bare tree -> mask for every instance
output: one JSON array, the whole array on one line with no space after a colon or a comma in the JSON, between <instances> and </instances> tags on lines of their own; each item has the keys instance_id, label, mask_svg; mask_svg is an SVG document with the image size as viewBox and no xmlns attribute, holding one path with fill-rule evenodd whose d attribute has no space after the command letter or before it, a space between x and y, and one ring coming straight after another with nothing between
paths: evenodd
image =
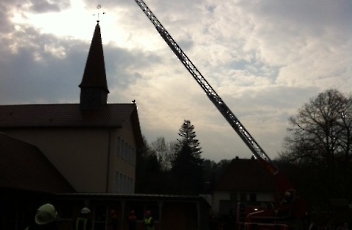
<instances>
[{"instance_id":1,"label":"bare tree","mask_svg":"<svg viewBox=\"0 0 352 230\"><path fill-rule=\"evenodd\" d=\"M324 189L328 197L347 197L351 189L351 183L348 179L351 174L351 149L352 141L351 137L352 127L352 97L344 95L335 89L330 89L321 93L300 108L297 115L289 118L290 127L288 129L289 135L285 138L284 143L285 150L280 156L292 162L308 164L312 170L318 170L320 178L323 182L322 184L326 186Z\"/></svg>"},{"instance_id":2,"label":"bare tree","mask_svg":"<svg viewBox=\"0 0 352 230\"><path fill-rule=\"evenodd\" d=\"M151 143L151 149L155 152L160 165L162 171L168 171L171 169L172 163L175 157L176 153L176 142L174 141L166 142L165 138L163 137L158 137L155 141Z\"/></svg>"}]
</instances>

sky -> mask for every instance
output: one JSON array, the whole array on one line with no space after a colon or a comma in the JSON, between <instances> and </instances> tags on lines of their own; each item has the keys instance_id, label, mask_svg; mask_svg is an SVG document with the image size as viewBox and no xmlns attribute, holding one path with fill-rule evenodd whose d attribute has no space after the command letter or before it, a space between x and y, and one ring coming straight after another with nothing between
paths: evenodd
<instances>
[{"instance_id":1,"label":"sky","mask_svg":"<svg viewBox=\"0 0 352 230\"><path fill-rule=\"evenodd\" d=\"M252 153L207 97L204 92L160 36L155 28L134 0L72 0L1 0L0 5L0 104L34 104L79 103L80 85L96 21L100 21L109 91L108 103L129 103L136 100L142 133L149 143L162 136L167 141L177 141L179 129L185 119L191 121L203 151L202 158L218 161L223 159L250 158ZM289 127L288 118L297 114L299 108L321 92L333 88L347 95L351 93L352 81L352 0L192 0L144 0L147 5L209 83L272 160L283 150L283 140Z\"/></svg>"}]
</instances>

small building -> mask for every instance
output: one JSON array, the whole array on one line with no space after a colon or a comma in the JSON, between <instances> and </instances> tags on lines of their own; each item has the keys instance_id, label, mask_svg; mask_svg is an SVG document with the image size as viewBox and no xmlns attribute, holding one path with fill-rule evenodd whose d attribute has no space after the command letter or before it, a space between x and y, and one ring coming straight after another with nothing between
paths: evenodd
<instances>
[{"instance_id":1,"label":"small building","mask_svg":"<svg viewBox=\"0 0 352 230\"><path fill-rule=\"evenodd\" d=\"M263 168L257 160L253 158L249 159L241 159L237 158L233 159L216 185L213 191L212 206L213 212L220 215L228 215L231 213L235 214L236 204L239 202L244 202L253 204L268 203L275 201L275 195L276 189L273 177L266 171Z\"/></svg>"}]
</instances>

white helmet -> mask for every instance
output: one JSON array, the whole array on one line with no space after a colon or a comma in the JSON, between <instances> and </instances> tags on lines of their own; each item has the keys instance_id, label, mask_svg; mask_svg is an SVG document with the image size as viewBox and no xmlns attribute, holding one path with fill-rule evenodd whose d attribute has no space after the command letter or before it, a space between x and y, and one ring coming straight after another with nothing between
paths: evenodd
<instances>
[{"instance_id":1,"label":"white helmet","mask_svg":"<svg viewBox=\"0 0 352 230\"><path fill-rule=\"evenodd\" d=\"M81 213L83 214L87 214L91 212L89 208L85 207L81 209Z\"/></svg>"},{"instance_id":2,"label":"white helmet","mask_svg":"<svg viewBox=\"0 0 352 230\"><path fill-rule=\"evenodd\" d=\"M55 207L51 204L48 203L43 205L38 208L37 213L35 217L35 222L40 225L48 224L49 223L55 221L57 217L57 213Z\"/></svg>"}]
</instances>

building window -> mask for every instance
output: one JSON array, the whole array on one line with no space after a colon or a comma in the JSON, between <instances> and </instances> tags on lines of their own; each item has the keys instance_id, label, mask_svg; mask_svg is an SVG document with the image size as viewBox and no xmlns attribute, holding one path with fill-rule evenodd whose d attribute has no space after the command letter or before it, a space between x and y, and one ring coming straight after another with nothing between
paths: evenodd
<instances>
[{"instance_id":1,"label":"building window","mask_svg":"<svg viewBox=\"0 0 352 230\"><path fill-rule=\"evenodd\" d=\"M119 193L119 172L116 171L115 176L115 184L114 189L115 193Z\"/></svg>"},{"instance_id":2,"label":"building window","mask_svg":"<svg viewBox=\"0 0 352 230\"><path fill-rule=\"evenodd\" d=\"M250 196L250 201L252 202L256 202L257 200L256 194L252 193L248 196Z\"/></svg>"},{"instance_id":3,"label":"building window","mask_svg":"<svg viewBox=\"0 0 352 230\"><path fill-rule=\"evenodd\" d=\"M240 201L247 201L247 194L245 193L240 193Z\"/></svg>"},{"instance_id":4,"label":"building window","mask_svg":"<svg viewBox=\"0 0 352 230\"><path fill-rule=\"evenodd\" d=\"M121 143L121 153L120 154L121 158L124 158L125 144L124 140L122 140Z\"/></svg>"},{"instance_id":5,"label":"building window","mask_svg":"<svg viewBox=\"0 0 352 230\"><path fill-rule=\"evenodd\" d=\"M124 151L124 158L127 162L128 148L128 144L129 143L125 142Z\"/></svg>"},{"instance_id":6,"label":"building window","mask_svg":"<svg viewBox=\"0 0 352 230\"><path fill-rule=\"evenodd\" d=\"M230 200L233 201L237 201L237 193L230 193Z\"/></svg>"},{"instance_id":7,"label":"building window","mask_svg":"<svg viewBox=\"0 0 352 230\"><path fill-rule=\"evenodd\" d=\"M118 137L118 143L117 154L120 158L121 154L121 149L122 151L121 144L121 139L122 138Z\"/></svg>"},{"instance_id":8,"label":"building window","mask_svg":"<svg viewBox=\"0 0 352 230\"><path fill-rule=\"evenodd\" d=\"M133 179L131 178L129 178L129 193L133 193Z\"/></svg>"},{"instance_id":9,"label":"building window","mask_svg":"<svg viewBox=\"0 0 352 230\"><path fill-rule=\"evenodd\" d=\"M120 172L119 176L120 174L119 179L120 177L119 182L119 193L122 193L123 191L123 176Z\"/></svg>"},{"instance_id":10,"label":"building window","mask_svg":"<svg viewBox=\"0 0 352 230\"><path fill-rule=\"evenodd\" d=\"M134 148L132 148L132 164L135 165L136 159L136 153Z\"/></svg>"},{"instance_id":11,"label":"building window","mask_svg":"<svg viewBox=\"0 0 352 230\"><path fill-rule=\"evenodd\" d=\"M131 163L132 163L132 148L129 144L128 151L128 162Z\"/></svg>"},{"instance_id":12,"label":"building window","mask_svg":"<svg viewBox=\"0 0 352 230\"><path fill-rule=\"evenodd\" d=\"M124 193L127 193L127 179L126 175L124 175L123 180L123 189Z\"/></svg>"}]
</instances>

